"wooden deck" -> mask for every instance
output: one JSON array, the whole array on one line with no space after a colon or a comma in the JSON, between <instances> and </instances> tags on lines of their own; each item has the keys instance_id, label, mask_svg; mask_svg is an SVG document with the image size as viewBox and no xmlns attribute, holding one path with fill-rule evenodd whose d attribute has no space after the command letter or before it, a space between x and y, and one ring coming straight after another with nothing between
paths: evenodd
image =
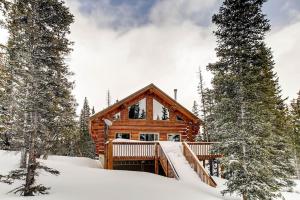
<instances>
[{"instance_id":1,"label":"wooden deck","mask_svg":"<svg viewBox=\"0 0 300 200\"><path fill-rule=\"evenodd\" d=\"M111 140L105 144L105 158L104 167L107 169L114 169L113 165L114 161L144 161L151 160L155 162L155 173L158 174L158 164L160 164L167 177L175 178L178 179L178 175L174 167L161 147L158 142L143 142L137 141L123 142L114 142ZM211 154L211 147L214 142L183 142L183 151L184 155L191 166L198 175L201 180L207 184L211 186L216 187L216 183L214 181L204 168L200 163L200 159L202 161L214 159L223 156L219 154Z\"/></svg>"}]
</instances>

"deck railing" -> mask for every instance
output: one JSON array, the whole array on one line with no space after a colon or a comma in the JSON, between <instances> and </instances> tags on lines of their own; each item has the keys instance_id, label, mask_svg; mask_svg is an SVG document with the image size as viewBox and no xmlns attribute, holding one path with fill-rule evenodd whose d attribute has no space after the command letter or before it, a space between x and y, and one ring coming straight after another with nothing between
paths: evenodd
<instances>
[{"instance_id":1,"label":"deck railing","mask_svg":"<svg viewBox=\"0 0 300 200\"><path fill-rule=\"evenodd\" d=\"M163 169L167 177L175 178L180 179L174 167L158 142L143 142L139 141L133 142L132 141L128 142L124 141L120 142L110 140L110 141L105 144L105 162L104 167L107 169L113 169L113 161L132 160L155 160L155 173L158 173L158 162L160 162ZM211 146L214 142L183 142L183 153L185 157L191 166L198 175L202 181L211 186L216 187L216 183L207 172L203 166L201 165L199 160L203 160L218 157L222 155L220 155L211 153Z\"/></svg>"},{"instance_id":2,"label":"deck railing","mask_svg":"<svg viewBox=\"0 0 300 200\"><path fill-rule=\"evenodd\" d=\"M213 187L216 187L217 184L216 183L212 178L201 164L199 160L195 154L192 150L187 143L183 142L183 153L186 159L190 165L194 170L202 181L207 184Z\"/></svg>"},{"instance_id":3,"label":"deck railing","mask_svg":"<svg viewBox=\"0 0 300 200\"><path fill-rule=\"evenodd\" d=\"M209 157L221 157L222 155L217 153L213 153L212 150L212 146L213 144L217 144L217 142L186 142L186 143L190 148L196 155L198 158L209 159Z\"/></svg>"},{"instance_id":4,"label":"deck railing","mask_svg":"<svg viewBox=\"0 0 300 200\"><path fill-rule=\"evenodd\" d=\"M167 177L179 179L179 178L178 174L173 165L170 161L168 157L164 152L161 146L159 144L158 151L158 156L162 167L165 172Z\"/></svg>"},{"instance_id":5,"label":"deck railing","mask_svg":"<svg viewBox=\"0 0 300 200\"><path fill-rule=\"evenodd\" d=\"M130 157L147 159L154 159L155 157L155 142L113 142L113 154L114 158L119 159L127 159Z\"/></svg>"}]
</instances>

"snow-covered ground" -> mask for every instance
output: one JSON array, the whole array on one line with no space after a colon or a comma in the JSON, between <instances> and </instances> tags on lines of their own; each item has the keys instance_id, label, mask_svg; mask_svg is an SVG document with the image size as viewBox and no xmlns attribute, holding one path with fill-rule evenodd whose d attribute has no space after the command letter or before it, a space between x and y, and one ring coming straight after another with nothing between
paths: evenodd
<instances>
[{"instance_id":1,"label":"snow-covered ground","mask_svg":"<svg viewBox=\"0 0 300 200\"><path fill-rule=\"evenodd\" d=\"M140 172L121 171L113 170L105 170L101 169L100 162L86 158L75 158L59 156L50 156L48 160L40 160L48 166L59 170L62 174L56 177L43 171L38 178L38 182L51 187L50 194L24 198L11 193L7 195L7 192L23 183L18 181L13 185L8 185L0 182L0 200L17 200L21 199L32 200L82 200L86 199L93 200L103 199L118 200L122 199L127 200L170 199L174 200L181 199L196 200L238 199L231 197L222 197L219 192L222 187L223 179L215 178L220 188L214 189L210 188L201 182L196 185L182 180L178 181L176 180L148 173ZM0 174L6 174L11 170L17 168L20 154L15 152L0 151ZM300 181L298 181L298 185L294 193L283 193L287 200L300 200Z\"/></svg>"}]
</instances>

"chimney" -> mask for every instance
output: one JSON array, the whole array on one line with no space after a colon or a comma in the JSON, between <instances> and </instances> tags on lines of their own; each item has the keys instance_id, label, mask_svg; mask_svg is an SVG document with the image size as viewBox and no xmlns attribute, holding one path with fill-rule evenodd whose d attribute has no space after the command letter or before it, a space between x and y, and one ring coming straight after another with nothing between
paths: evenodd
<instances>
[{"instance_id":1,"label":"chimney","mask_svg":"<svg viewBox=\"0 0 300 200\"><path fill-rule=\"evenodd\" d=\"M176 102L177 100L177 89L174 89L174 98Z\"/></svg>"}]
</instances>

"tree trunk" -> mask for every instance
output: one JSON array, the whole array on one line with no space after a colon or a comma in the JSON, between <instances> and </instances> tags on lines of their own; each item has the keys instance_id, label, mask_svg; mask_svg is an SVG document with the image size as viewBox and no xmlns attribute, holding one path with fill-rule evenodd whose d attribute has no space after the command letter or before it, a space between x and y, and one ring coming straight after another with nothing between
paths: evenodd
<instances>
[{"instance_id":1,"label":"tree trunk","mask_svg":"<svg viewBox=\"0 0 300 200\"><path fill-rule=\"evenodd\" d=\"M28 154L27 149L26 147L23 147L21 151L20 167L21 168L26 168L27 160L27 152Z\"/></svg>"},{"instance_id":2,"label":"tree trunk","mask_svg":"<svg viewBox=\"0 0 300 200\"><path fill-rule=\"evenodd\" d=\"M24 190L24 196L33 196L34 190L33 192L32 187L35 181L35 173L37 166L36 157L35 142L35 138L37 134L37 114L35 111L33 118L34 116L34 121L33 126L34 128L30 135L29 142L29 158L28 162L26 180Z\"/></svg>"}]
</instances>

